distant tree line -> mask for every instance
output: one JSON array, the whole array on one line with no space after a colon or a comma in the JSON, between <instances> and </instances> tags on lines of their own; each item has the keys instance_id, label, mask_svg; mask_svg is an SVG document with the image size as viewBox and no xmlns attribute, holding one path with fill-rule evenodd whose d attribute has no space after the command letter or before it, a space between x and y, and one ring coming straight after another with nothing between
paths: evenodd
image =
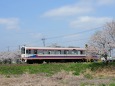
<instances>
[{"instance_id":1,"label":"distant tree line","mask_svg":"<svg viewBox=\"0 0 115 86\"><path fill-rule=\"evenodd\" d=\"M20 59L21 56L20 51L17 51L13 52L0 52L0 64L14 64L12 63L18 64L22 63Z\"/></svg>"}]
</instances>

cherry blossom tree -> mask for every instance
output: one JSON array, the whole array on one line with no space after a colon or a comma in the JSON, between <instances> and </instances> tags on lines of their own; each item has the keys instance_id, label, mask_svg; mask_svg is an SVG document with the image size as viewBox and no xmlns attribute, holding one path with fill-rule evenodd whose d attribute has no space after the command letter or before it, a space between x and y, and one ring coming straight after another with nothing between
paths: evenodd
<instances>
[{"instance_id":1,"label":"cherry blossom tree","mask_svg":"<svg viewBox=\"0 0 115 86\"><path fill-rule=\"evenodd\" d=\"M108 55L111 56L111 53L110 53L113 48L115 48L115 21L110 21L112 22L108 22L104 25L103 30L97 31L92 35L88 44L90 47L93 47L93 49L94 49L99 52L97 53L103 56L104 57L105 57L106 62L107 61L107 57Z\"/></svg>"}]
</instances>

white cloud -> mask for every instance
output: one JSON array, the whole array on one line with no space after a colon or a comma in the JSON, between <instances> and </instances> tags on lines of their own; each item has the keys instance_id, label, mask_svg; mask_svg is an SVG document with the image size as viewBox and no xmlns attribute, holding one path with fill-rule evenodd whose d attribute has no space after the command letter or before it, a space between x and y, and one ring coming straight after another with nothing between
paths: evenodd
<instances>
[{"instance_id":1,"label":"white cloud","mask_svg":"<svg viewBox=\"0 0 115 86\"><path fill-rule=\"evenodd\" d=\"M70 27L72 28L83 29L87 29L96 27L100 27L101 26L105 23L112 20L112 18L106 17L96 17L82 16L84 17L79 17L79 18L75 20L70 22Z\"/></svg>"},{"instance_id":2,"label":"white cloud","mask_svg":"<svg viewBox=\"0 0 115 86\"><path fill-rule=\"evenodd\" d=\"M98 0L97 3L97 4L102 5L110 5L114 3L115 3L115 0Z\"/></svg>"},{"instance_id":3,"label":"white cloud","mask_svg":"<svg viewBox=\"0 0 115 86\"><path fill-rule=\"evenodd\" d=\"M0 18L0 26L4 26L5 29L19 29L19 19L17 18Z\"/></svg>"},{"instance_id":4,"label":"white cloud","mask_svg":"<svg viewBox=\"0 0 115 86\"><path fill-rule=\"evenodd\" d=\"M45 12L46 13L43 13L42 17L50 17L65 16L70 16L77 15L77 16L92 12L93 11L99 6L110 5L114 4L115 2L115 0L95 0L97 1L91 0L86 0L88 1L84 0L79 0L81 1L74 3L76 4L66 5L61 7L55 8Z\"/></svg>"},{"instance_id":5,"label":"white cloud","mask_svg":"<svg viewBox=\"0 0 115 86\"><path fill-rule=\"evenodd\" d=\"M46 12L41 16L45 17L49 17L62 16L67 16L79 14L91 12L93 9L88 3L84 4L86 2L82 1L76 4L68 5L57 8L50 10Z\"/></svg>"}]
</instances>

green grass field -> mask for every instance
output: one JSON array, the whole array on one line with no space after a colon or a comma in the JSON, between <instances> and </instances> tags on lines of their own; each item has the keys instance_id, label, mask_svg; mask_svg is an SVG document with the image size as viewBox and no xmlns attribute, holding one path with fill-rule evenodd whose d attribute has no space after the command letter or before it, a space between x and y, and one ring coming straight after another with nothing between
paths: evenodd
<instances>
[{"instance_id":1,"label":"green grass field","mask_svg":"<svg viewBox=\"0 0 115 86\"><path fill-rule=\"evenodd\" d=\"M12 83L14 83L9 80L11 79L15 81L16 79L15 85L21 83L19 82L17 82L21 79L24 79L21 81L22 85L24 82L31 82L31 84L34 84L34 82L41 84L39 83L41 82L35 82L40 80L43 85L42 81L46 79L49 80L48 82L49 84L49 82L53 84L52 80L56 81L59 85L59 83L61 84L63 83L64 85L64 81L67 81L69 83L73 82L74 84L79 83L80 86L115 86L115 61L114 63L110 63L107 65L104 63L59 63L41 64L7 64L5 65L1 64L0 67L0 75L5 76L5 79L4 77L2 78L1 79L2 82L1 83L5 84L6 82L10 84ZM76 77L81 77L79 76L83 76L83 80L82 81L78 78ZM69 77L68 78L66 74L69 74L70 73L74 73ZM40 78L39 74L42 75L42 78ZM19 78L13 78L12 76L16 77L15 76ZM28 81L22 81L26 79ZM64 77L63 74L65 74L66 75ZM66 83L65 83L65 86L68 84ZM35 77L31 76L34 75L35 75ZM52 75L56 75L55 77ZM46 84L48 84L47 83L45 80ZM19 76L22 75L22 77ZM96 76L98 75L99 77ZM39 75L39 79L38 77ZM29 76L29 80L28 78ZM43 79L44 77L45 79ZM101 83L100 81L101 79ZM7 84L5 85L7 86ZM77 80L79 81L76 81ZM107 81L109 82L106 82ZM75 82L77 83L74 83ZM29 86L29 83L28 84Z\"/></svg>"},{"instance_id":2,"label":"green grass field","mask_svg":"<svg viewBox=\"0 0 115 86\"><path fill-rule=\"evenodd\" d=\"M85 71L87 70L85 69L90 69L90 70L95 72L96 70L106 68L111 69L115 68L115 61L114 63L110 63L107 65L103 63L58 63L42 64L14 64L0 65L0 74L5 75L20 74L28 73L31 74L35 74L44 73L48 75L51 75L55 73L59 72L63 70L68 72L72 71L74 75L79 75L79 74L84 72Z\"/></svg>"}]
</instances>

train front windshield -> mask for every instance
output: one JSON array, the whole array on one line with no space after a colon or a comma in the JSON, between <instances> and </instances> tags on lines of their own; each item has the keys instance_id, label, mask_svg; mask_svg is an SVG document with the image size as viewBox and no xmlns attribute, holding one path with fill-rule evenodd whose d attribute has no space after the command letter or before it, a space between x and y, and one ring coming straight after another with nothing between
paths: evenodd
<instances>
[{"instance_id":1,"label":"train front windshield","mask_svg":"<svg viewBox=\"0 0 115 86\"><path fill-rule=\"evenodd\" d=\"M25 54L25 48L23 46L21 49L21 54Z\"/></svg>"}]
</instances>

